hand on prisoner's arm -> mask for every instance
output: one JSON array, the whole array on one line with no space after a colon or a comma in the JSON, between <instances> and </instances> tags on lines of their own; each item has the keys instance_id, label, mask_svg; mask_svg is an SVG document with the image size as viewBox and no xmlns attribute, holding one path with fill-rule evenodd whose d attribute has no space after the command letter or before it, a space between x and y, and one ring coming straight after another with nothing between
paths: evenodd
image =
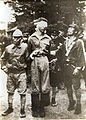
<instances>
[{"instance_id":1,"label":"hand on prisoner's arm","mask_svg":"<svg viewBox=\"0 0 86 120\"><path fill-rule=\"evenodd\" d=\"M40 50L35 50L30 54L30 58L33 60L35 55L37 55L39 51Z\"/></svg>"},{"instance_id":2,"label":"hand on prisoner's arm","mask_svg":"<svg viewBox=\"0 0 86 120\"><path fill-rule=\"evenodd\" d=\"M6 63L6 65L4 65L1 69L6 73L8 73L8 69L13 67L12 64Z\"/></svg>"},{"instance_id":3,"label":"hand on prisoner's arm","mask_svg":"<svg viewBox=\"0 0 86 120\"><path fill-rule=\"evenodd\" d=\"M30 57L33 61L34 57L35 56L39 54L40 55L44 53L43 49L38 49L34 50L30 55Z\"/></svg>"},{"instance_id":4,"label":"hand on prisoner's arm","mask_svg":"<svg viewBox=\"0 0 86 120\"><path fill-rule=\"evenodd\" d=\"M34 59L33 54L32 52L30 55L30 59L34 60L32 59Z\"/></svg>"},{"instance_id":5,"label":"hand on prisoner's arm","mask_svg":"<svg viewBox=\"0 0 86 120\"><path fill-rule=\"evenodd\" d=\"M76 67L74 70L73 75L78 75L81 68L82 67Z\"/></svg>"},{"instance_id":6,"label":"hand on prisoner's arm","mask_svg":"<svg viewBox=\"0 0 86 120\"><path fill-rule=\"evenodd\" d=\"M56 50L52 50L54 51L50 51L50 55L51 55L55 56L56 54Z\"/></svg>"}]
</instances>

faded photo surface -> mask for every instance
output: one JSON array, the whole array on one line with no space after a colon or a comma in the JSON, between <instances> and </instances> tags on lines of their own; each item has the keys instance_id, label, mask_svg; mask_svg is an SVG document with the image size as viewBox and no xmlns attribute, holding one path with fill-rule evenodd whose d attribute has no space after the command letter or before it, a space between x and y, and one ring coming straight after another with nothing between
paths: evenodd
<instances>
[{"instance_id":1,"label":"faded photo surface","mask_svg":"<svg viewBox=\"0 0 86 120\"><path fill-rule=\"evenodd\" d=\"M0 120L18 120L22 119L27 120L35 120L47 119L51 120L56 119L86 119L86 1L84 0L0 0Z\"/></svg>"}]
</instances>

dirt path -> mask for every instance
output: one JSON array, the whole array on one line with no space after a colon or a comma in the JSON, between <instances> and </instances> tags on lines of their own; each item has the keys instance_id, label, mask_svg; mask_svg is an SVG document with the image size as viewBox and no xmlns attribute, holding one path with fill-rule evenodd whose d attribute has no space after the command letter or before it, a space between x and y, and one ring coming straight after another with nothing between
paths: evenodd
<instances>
[{"instance_id":1,"label":"dirt path","mask_svg":"<svg viewBox=\"0 0 86 120\"><path fill-rule=\"evenodd\" d=\"M42 120L47 119L81 119L79 118L85 119L86 117L86 90L84 86L84 82L82 79L82 86L81 84L82 92L82 114L78 115L74 115L74 111L68 112L67 110L68 104L68 100L66 92L66 90L60 90L57 94L56 100L57 100L58 105L55 107L50 106L46 107L45 112L46 110L46 117L44 118L33 118L31 114L31 108L30 93L28 88L27 93L26 109L26 118L22 119L23 120L39 120L44 119ZM2 117L1 114L7 107L7 99L6 84L6 79L7 77L5 73L1 70L0 71L0 120L21 120L19 116L20 106L20 104L19 99L20 99L18 94L16 90L14 97L14 103L13 101L14 107L14 112L11 114L5 117Z\"/></svg>"}]
</instances>

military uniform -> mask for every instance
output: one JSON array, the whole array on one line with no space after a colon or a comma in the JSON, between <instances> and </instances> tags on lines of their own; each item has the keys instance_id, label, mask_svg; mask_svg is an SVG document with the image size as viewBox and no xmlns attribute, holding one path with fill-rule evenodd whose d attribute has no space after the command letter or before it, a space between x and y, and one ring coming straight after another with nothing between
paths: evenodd
<instances>
[{"instance_id":1,"label":"military uniform","mask_svg":"<svg viewBox=\"0 0 86 120\"><path fill-rule=\"evenodd\" d=\"M8 99L8 109L1 115L5 116L11 113L12 111L13 113L13 106L12 108L13 100L13 96L16 89L17 89L19 94L20 94L20 100L21 104L20 117L24 117L26 116L25 113L25 108L26 94L26 90L27 88L26 83L27 79L26 70L27 66L28 52L28 45L25 43L23 43L19 42L21 43L17 46L14 44L12 44L6 47L5 52L3 53L1 58L5 61L3 62L6 63L6 67L7 69L6 71L8 75L7 78L7 83Z\"/></svg>"},{"instance_id":2,"label":"military uniform","mask_svg":"<svg viewBox=\"0 0 86 120\"><path fill-rule=\"evenodd\" d=\"M5 49L5 47L6 47L11 44L12 40L11 38L4 36L0 36L0 56L1 56ZM2 60L1 63L1 68L2 68L4 64Z\"/></svg>"},{"instance_id":3,"label":"military uniform","mask_svg":"<svg viewBox=\"0 0 86 120\"><path fill-rule=\"evenodd\" d=\"M48 59L50 46L51 38L46 34L45 33L41 39L39 39L39 38L36 33L37 32L33 33L30 37L28 41L28 43L30 54L33 54L34 53L33 57L34 57L31 63L31 78L32 94L32 110L35 111L33 110L38 108L40 103L41 103L42 106L48 105L49 103L49 93L50 89L49 74L49 63ZM40 98L40 92L41 94L41 101Z\"/></svg>"},{"instance_id":4,"label":"military uniform","mask_svg":"<svg viewBox=\"0 0 86 120\"><path fill-rule=\"evenodd\" d=\"M27 54L28 56L27 51L27 44L23 43L21 43L21 45L17 47L13 44L10 45L6 47L4 54L3 53L2 58L6 60L6 66L8 70L7 86L8 92L10 93L14 93L15 89L18 88L19 95L20 94L25 94L26 90L26 81L27 79L26 74L26 70L25 70L27 66L25 56L28 57Z\"/></svg>"},{"instance_id":5,"label":"military uniform","mask_svg":"<svg viewBox=\"0 0 86 120\"><path fill-rule=\"evenodd\" d=\"M65 78L66 82L67 92L69 100L69 106L68 110L70 111L70 110L74 109L75 101L73 100L73 96L72 83L75 91L75 95L77 100L76 105L75 114L77 114L81 113L81 91L80 87L81 83L80 84L81 75L81 71L83 67L84 65L85 67L85 62L84 49L84 45L82 40L78 39L75 37L69 37L66 41L66 48L67 52L66 53L67 59L66 63L67 61L65 69L66 79ZM75 69L77 68L80 68L78 73L75 75L73 74Z\"/></svg>"}]
</instances>

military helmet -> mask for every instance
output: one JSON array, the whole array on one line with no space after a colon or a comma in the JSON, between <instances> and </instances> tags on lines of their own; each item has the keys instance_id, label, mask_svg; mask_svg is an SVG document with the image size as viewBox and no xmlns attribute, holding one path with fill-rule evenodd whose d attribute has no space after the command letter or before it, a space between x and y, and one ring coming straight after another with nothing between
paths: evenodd
<instances>
[{"instance_id":1,"label":"military helmet","mask_svg":"<svg viewBox=\"0 0 86 120\"><path fill-rule=\"evenodd\" d=\"M21 31L22 30L16 29L13 33L13 37L22 37L23 35Z\"/></svg>"}]
</instances>

